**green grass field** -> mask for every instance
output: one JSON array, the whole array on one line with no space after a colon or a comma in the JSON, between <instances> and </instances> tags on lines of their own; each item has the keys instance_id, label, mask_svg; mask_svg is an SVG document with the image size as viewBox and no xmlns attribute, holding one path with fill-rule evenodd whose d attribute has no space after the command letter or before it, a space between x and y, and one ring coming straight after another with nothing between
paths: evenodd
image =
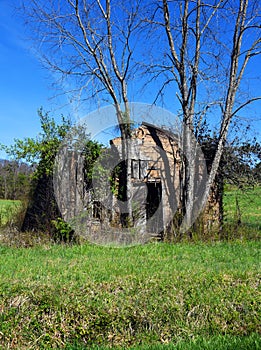
<instances>
[{"instance_id":1,"label":"green grass field","mask_svg":"<svg viewBox=\"0 0 261 350\"><path fill-rule=\"evenodd\" d=\"M146 346L156 349L161 345L180 346L176 349L218 349L232 349L232 343L235 349L260 349L261 341L257 334L261 332L260 323L261 302L260 287L260 243L252 241L244 242L201 244L151 244L129 248L108 248L90 245L63 246L59 245L22 248L0 247L0 343L3 349L9 348L22 349L51 349L55 348L80 349L88 348L95 345L127 348L132 346L140 349Z\"/></svg>"},{"instance_id":2,"label":"green grass field","mask_svg":"<svg viewBox=\"0 0 261 350\"><path fill-rule=\"evenodd\" d=\"M250 350L261 349L261 325L260 254L261 242L256 240L248 241L243 239L227 242L205 243L151 244L129 248L109 248L85 244L72 246L47 243L28 248L17 248L0 245L0 349L63 349L70 350L124 348L138 349L209 350ZM225 205L226 220L232 222L232 229L240 214L242 226L252 230L260 230L260 188L236 193L234 189L226 190ZM1 225L12 219L20 203L8 201L0 201ZM236 195L240 210L239 214L236 204Z\"/></svg>"},{"instance_id":3,"label":"green grass field","mask_svg":"<svg viewBox=\"0 0 261 350\"><path fill-rule=\"evenodd\" d=\"M11 200L7 200L1 199L0 202L0 227L5 225L9 220L10 223L15 216L21 205L21 202L17 200L18 201Z\"/></svg>"},{"instance_id":4,"label":"green grass field","mask_svg":"<svg viewBox=\"0 0 261 350\"><path fill-rule=\"evenodd\" d=\"M254 188L246 188L242 190L236 188L228 185L225 189L224 198L224 206L225 220L230 223L236 222L240 220L242 224L251 228L261 230L261 185Z\"/></svg>"}]
</instances>

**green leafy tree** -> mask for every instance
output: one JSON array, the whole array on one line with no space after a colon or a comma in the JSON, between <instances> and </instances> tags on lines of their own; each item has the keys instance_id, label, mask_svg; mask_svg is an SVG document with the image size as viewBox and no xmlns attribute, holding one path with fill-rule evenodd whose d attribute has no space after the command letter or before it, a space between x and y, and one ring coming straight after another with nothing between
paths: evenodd
<instances>
[{"instance_id":1,"label":"green leafy tree","mask_svg":"<svg viewBox=\"0 0 261 350\"><path fill-rule=\"evenodd\" d=\"M78 150L79 146L84 159L85 183L87 191L91 187L92 171L95 160L99 157L102 147L99 143L90 140L88 135L85 133L86 128L82 126L74 126L70 119L62 116L59 124L46 112L41 108L38 113L40 119L41 131L36 138L26 138L22 140L16 140L13 146L4 148L9 155L16 159L22 159L27 162L32 164L36 164L36 169L33 176L30 193L28 206L22 226L22 231L36 230L45 232L51 235L55 240L70 241L74 238L73 231L69 225L63 221L55 196L54 190L53 177L56 156L61 146ZM23 182L23 177L18 179Z\"/></svg>"},{"instance_id":2,"label":"green leafy tree","mask_svg":"<svg viewBox=\"0 0 261 350\"><path fill-rule=\"evenodd\" d=\"M34 176L34 177L38 178L44 175L48 176L52 174L53 167L55 156L60 144L72 126L71 120L61 115L61 123L57 124L54 119L50 116L49 112L44 112L42 108L38 109L38 114L40 121L41 131L36 138L15 139L14 145L8 147L3 145L2 147L8 155L16 159L23 160L28 163L33 164L38 164Z\"/></svg>"},{"instance_id":3,"label":"green leafy tree","mask_svg":"<svg viewBox=\"0 0 261 350\"><path fill-rule=\"evenodd\" d=\"M58 125L48 112L44 112L42 108L38 112L41 128L41 133L35 138L26 138L22 140L16 139L14 145L7 147L3 147L8 155L19 160L23 160L31 164L36 164L36 169L33 175L33 179L30 190L28 206L21 228L23 231L32 230L40 230L52 234L53 230L53 226L52 221L61 216L55 199L53 187L52 174L56 154L61 143L72 126L72 122L67 118L61 116L61 123Z\"/></svg>"},{"instance_id":4,"label":"green leafy tree","mask_svg":"<svg viewBox=\"0 0 261 350\"><path fill-rule=\"evenodd\" d=\"M260 174L258 171L258 161L260 165L261 153L261 145L255 138L251 140L247 140L243 142L236 137L230 144L225 147L223 154L223 164L222 171L224 179L229 183L235 185L240 188L243 188L247 186L254 186L260 184Z\"/></svg>"}]
</instances>

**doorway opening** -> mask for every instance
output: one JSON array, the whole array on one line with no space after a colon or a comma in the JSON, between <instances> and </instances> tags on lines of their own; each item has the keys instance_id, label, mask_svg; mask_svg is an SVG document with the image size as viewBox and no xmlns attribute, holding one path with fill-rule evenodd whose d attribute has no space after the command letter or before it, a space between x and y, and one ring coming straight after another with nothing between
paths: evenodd
<instances>
[{"instance_id":1,"label":"doorway opening","mask_svg":"<svg viewBox=\"0 0 261 350\"><path fill-rule=\"evenodd\" d=\"M161 231L161 230L163 226L163 218L162 195L162 186L161 182L147 182L147 187L146 210L147 232L155 233Z\"/></svg>"}]
</instances>

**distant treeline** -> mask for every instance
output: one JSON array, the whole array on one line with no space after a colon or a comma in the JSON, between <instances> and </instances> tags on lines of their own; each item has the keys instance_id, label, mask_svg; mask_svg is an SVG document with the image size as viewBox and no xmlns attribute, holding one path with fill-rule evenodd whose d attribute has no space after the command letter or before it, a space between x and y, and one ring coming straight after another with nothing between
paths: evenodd
<instances>
[{"instance_id":1,"label":"distant treeline","mask_svg":"<svg viewBox=\"0 0 261 350\"><path fill-rule=\"evenodd\" d=\"M30 165L26 163L13 160L12 161L8 160L0 160L0 199L10 199L14 200L19 199L24 199L28 194L32 177L35 167Z\"/></svg>"}]
</instances>

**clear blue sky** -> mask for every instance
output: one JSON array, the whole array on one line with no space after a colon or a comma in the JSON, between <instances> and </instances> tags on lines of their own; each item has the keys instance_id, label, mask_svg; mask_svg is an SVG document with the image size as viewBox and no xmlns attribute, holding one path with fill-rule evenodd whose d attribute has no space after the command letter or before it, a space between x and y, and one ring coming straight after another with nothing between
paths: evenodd
<instances>
[{"instance_id":1,"label":"clear blue sky","mask_svg":"<svg viewBox=\"0 0 261 350\"><path fill-rule=\"evenodd\" d=\"M24 27L22 21L15 14L13 5L19 4L19 0L16 1L0 0L0 104L0 143L8 145L13 143L14 138L35 137L40 130L40 127L37 115L37 110L42 106L46 111L59 109L56 101L51 98L56 94L50 87L53 82L47 71L42 68L37 58L30 49L30 42L25 41ZM59 115L65 110L58 111ZM0 152L0 159L4 154Z\"/></svg>"},{"instance_id":2,"label":"clear blue sky","mask_svg":"<svg viewBox=\"0 0 261 350\"><path fill-rule=\"evenodd\" d=\"M60 115L61 113L73 115L72 110L68 108L59 109L59 105L67 101L58 101L52 98L56 92L49 87L54 81L47 71L42 68L37 58L30 49L30 42L25 41L24 27L23 23L15 13L13 5L19 5L19 0L0 0L0 84L0 143L8 145L13 143L14 138L35 137L40 130L40 127L37 115L37 110L42 106L45 111L54 111L55 115ZM259 121L255 122L255 129L261 131L260 118L261 114L260 109L255 109L254 114L255 119L259 117ZM261 82L256 84L256 88L261 92ZM261 69L261 56L259 60L260 66L256 65L254 69ZM3 152L0 152L0 159L4 156ZM259 102L258 106L261 108Z\"/></svg>"}]
</instances>

